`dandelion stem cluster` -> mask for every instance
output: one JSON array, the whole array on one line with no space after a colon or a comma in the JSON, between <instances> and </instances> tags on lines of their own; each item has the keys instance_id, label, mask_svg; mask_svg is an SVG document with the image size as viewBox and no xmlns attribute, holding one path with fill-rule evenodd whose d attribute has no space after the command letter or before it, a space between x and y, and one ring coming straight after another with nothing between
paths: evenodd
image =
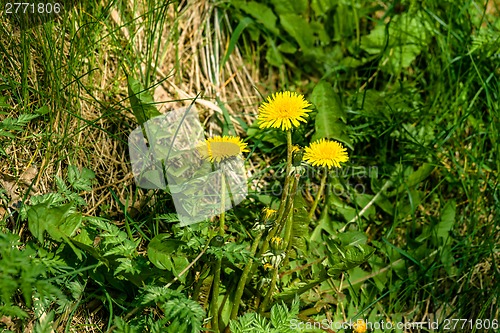
<instances>
[{"instance_id":1,"label":"dandelion stem cluster","mask_svg":"<svg viewBox=\"0 0 500 333\"><path fill-rule=\"evenodd\" d=\"M263 211L261 218L253 229L258 231L254 238L250 251L252 255L259 260L250 259L244 267L235 292L231 311L230 319L237 319L242 296L246 285L261 264L269 279L264 297L258 309L260 313L267 311L278 283L280 267L287 264L289 254L292 248L292 237L295 220L293 215L295 198L302 171L302 164L306 163L314 167L319 167L323 171L319 190L308 214L309 220L314 218L315 212L324 191L327 180L328 170L334 167L340 168L342 163L348 162L348 153L341 143L323 138L314 142L302 149L293 143L293 130L308 121L311 104L301 95L294 92L285 91L277 93L267 98L259 109L258 123L261 130L284 131L286 135L286 144L287 148L285 174L282 193L277 210L267 206ZM247 144L242 142L240 138L231 136L218 136L209 139L198 147L200 154L213 163L220 163L228 159L238 157L244 152L248 152ZM219 258L214 265L214 282L212 288L211 312L212 316L212 329L217 332L224 332L218 320L220 310L218 302L221 267L222 263ZM225 216L223 212L219 219L219 236L224 236L224 222ZM224 195L225 188L221 188ZM221 207L222 213L225 207Z\"/></svg>"}]
</instances>

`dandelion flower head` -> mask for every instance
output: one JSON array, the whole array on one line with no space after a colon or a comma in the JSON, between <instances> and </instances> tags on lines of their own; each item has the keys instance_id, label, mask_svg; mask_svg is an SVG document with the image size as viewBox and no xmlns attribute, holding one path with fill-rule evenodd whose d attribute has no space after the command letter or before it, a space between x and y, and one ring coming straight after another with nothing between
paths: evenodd
<instances>
[{"instance_id":1,"label":"dandelion flower head","mask_svg":"<svg viewBox=\"0 0 500 333\"><path fill-rule=\"evenodd\" d=\"M203 144L198 147L198 151L199 151L203 158L207 159L212 163L216 162L217 163L230 158L238 156L244 152L248 152L247 144L242 141L240 137L234 136L215 136L206 140Z\"/></svg>"},{"instance_id":2,"label":"dandelion flower head","mask_svg":"<svg viewBox=\"0 0 500 333\"><path fill-rule=\"evenodd\" d=\"M273 209L266 207L263 210L263 211L265 219L268 219L272 217L277 211Z\"/></svg>"},{"instance_id":3,"label":"dandelion flower head","mask_svg":"<svg viewBox=\"0 0 500 333\"><path fill-rule=\"evenodd\" d=\"M305 109L311 105L311 104L305 100L303 95L298 94L294 92L284 91L286 92L279 92L267 98L267 101L262 104L259 108L259 114L258 121L260 129L267 128L280 128L283 130L288 130L294 127L298 127L301 122L306 122L305 118L309 116L306 114L312 110Z\"/></svg>"},{"instance_id":4,"label":"dandelion flower head","mask_svg":"<svg viewBox=\"0 0 500 333\"><path fill-rule=\"evenodd\" d=\"M340 163L347 162L349 158L346 149L339 143L335 141L326 140L325 138L320 140L312 143L307 147L305 149L303 160L314 166L321 166L330 168L334 166L340 168Z\"/></svg>"},{"instance_id":5,"label":"dandelion flower head","mask_svg":"<svg viewBox=\"0 0 500 333\"><path fill-rule=\"evenodd\" d=\"M358 319L353 325L353 332L356 333L366 333L367 331L367 326L366 322L362 319Z\"/></svg>"}]
</instances>

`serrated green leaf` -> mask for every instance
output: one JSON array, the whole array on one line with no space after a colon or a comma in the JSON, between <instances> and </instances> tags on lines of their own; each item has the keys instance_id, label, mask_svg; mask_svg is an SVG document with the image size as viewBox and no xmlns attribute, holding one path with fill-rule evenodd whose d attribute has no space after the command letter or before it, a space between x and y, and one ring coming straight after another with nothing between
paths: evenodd
<instances>
[{"instance_id":1,"label":"serrated green leaf","mask_svg":"<svg viewBox=\"0 0 500 333\"><path fill-rule=\"evenodd\" d=\"M147 254L149 259L157 268L172 271L175 267L176 263L172 259L179 248L181 246L185 245L186 243L182 241L175 239L170 239L170 234L157 234L151 241L148 246Z\"/></svg>"},{"instance_id":2,"label":"serrated green leaf","mask_svg":"<svg viewBox=\"0 0 500 333\"><path fill-rule=\"evenodd\" d=\"M95 177L95 173L90 169L83 167L80 171L76 166L70 165L68 168L68 181L75 190L80 191L92 191L92 181Z\"/></svg>"},{"instance_id":3,"label":"serrated green leaf","mask_svg":"<svg viewBox=\"0 0 500 333\"><path fill-rule=\"evenodd\" d=\"M292 236L292 247L299 250L303 253L307 253L307 243L306 243L309 238L309 228L310 218L309 220L307 205L304 199L300 193L296 193L294 200L293 211Z\"/></svg>"},{"instance_id":4,"label":"serrated green leaf","mask_svg":"<svg viewBox=\"0 0 500 333\"><path fill-rule=\"evenodd\" d=\"M38 320L33 329L33 333L51 333L55 330L53 330L53 324L55 312L51 311L48 314L44 313Z\"/></svg>"},{"instance_id":5,"label":"serrated green leaf","mask_svg":"<svg viewBox=\"0 0 500 333\"><path fill-rule=\"evenodd\" d=\"M331 275L336 275L344 271L346 271L358 266L367 261L369 257L373 254L374 248L366 244L367 237L363 232L357 231L349 231L341 234L338 234L336 238L327 240L327 246L329 250L328 256L330 264L330 268L327 272Z\"/></svg>"}]
</instances>

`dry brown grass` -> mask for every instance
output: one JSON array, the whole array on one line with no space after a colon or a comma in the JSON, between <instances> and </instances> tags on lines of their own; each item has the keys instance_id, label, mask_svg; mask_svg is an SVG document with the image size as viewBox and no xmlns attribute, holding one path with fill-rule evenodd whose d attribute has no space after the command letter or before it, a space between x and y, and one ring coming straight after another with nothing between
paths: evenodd
<instances>
[{"instance_id":1,"label":"dry brown grass","mask_svg":"<svg viewBox=\"0 0 500 333\"><path fill-rule=\"evenodd\" d=\"M11 196L9 206L26 194L27 186L20 183L21 175L37 169L29 195L48 193L55 190L54 175L65 177L67 165L91 168L96 174L98 182L91 193L84 193L88 205L85 209L86 214L94 215L99 214L101 206L109 206L109 212L120 212L120 207L111 197L110 187L117 193L121 201L139 209L141 205L141 190L137 194L130 167L126 142L128 134L137 124L129 108L126 76L122 68L131 69L131 75L140 75L123 63L123 50L118 47L129 43L138 57L146 54L151 32L144 28L146 24L141 17L140 3L129 1L129 13L136 11L134 24L127 24L127 19L117 9L112 8L108 26L101 30L102 41L88 57L72 54L74 48L71 44L84 36L82 31L72 38L66 33L61 54L69 58L75 56L81 57L80 82L71 84L66 97L67 109L53 109L54 114L51 122L36 121L30 126L29 133L25 133L6 149L10 157L0 162L1 180ZM154 89L154 97L162 113L188 105L199 94L196 105L208 136L220 133L216 118L223 119L223 112L217 98L229 112L232 123L239 135L245 135L236 118L243 119L248 125L254 121L259 97L256 88L263 92L261 74L258 67L244 59L239 49L235 48L225 65L220 66L227 49L231 32L227 15L212 2L203 0L180 4L178 13L170 6L161 38L153 38L162 42L152 45L160 60L155 79L163 82ZM40 86L46 68L34 44L29 64L30 70L28 77L30 86ZM43 30L39 26L33 30L33 37L43 43ZM14 69L22 64L10 64L10 72L15 76ZM114 34L120 43L112 43L109 34ZM11 116L19 114L21 108L14 107ZM141 63L139 70L144 70L147 64ZM35 98L32 103L41 103L42 99ZM63 27L55 25L58 32ZM39 140L42 135L47 140Z\"/></svg>"}]
</instances>

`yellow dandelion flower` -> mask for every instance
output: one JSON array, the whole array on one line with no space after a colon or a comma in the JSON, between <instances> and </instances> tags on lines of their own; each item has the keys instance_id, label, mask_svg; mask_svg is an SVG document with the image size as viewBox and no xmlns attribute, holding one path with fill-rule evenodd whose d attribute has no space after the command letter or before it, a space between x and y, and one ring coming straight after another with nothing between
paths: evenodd
<instances>
[{"instance_id":1,"label":"yellow dandelion flower","mask_svg":"<svg viewBox=\"0 0 500 333\"><path fill-rule=\"evenodd\" d=\"M325 140L327 139L322 139L313 143L312 143L307 147L305 149L303 160L315 166L327 166L329 169L333 166L340 168L340 162L347 162L349 158L346 149L339 143L335 141Z\"/></svg>"},{"instance_id":2,"label":"yellow dandelion flower","mask_svg":"<svg viewBox=\"0 0 500 333\"><path fill-rule=\"evenodd\" d=\"M203 144L198 147L198 150L202 156L202 157L208 159L211 163L215 162L218 163L222 161L239 155L243 152L248 152L247 143L242 142L241 138L234 136L215 136L206 140Z\"/></svg>"},{"instance_id":3,"label":"yellow dandelion flower","mask_svg":"<svg viewBox=\"0 0 500 333\"><path fill-rule=\"evenodd\" d=\"M292 149L292 153L299 152L301 149L302 148L298 145L293 145L291 151Z\"/></svg>"},{"instance_id":4,"label":"yellow dandelion flower","mask_svg":"<svg viewBox=\"0 0 500 333\"><path fill-rule=\"evenodd\" d=\"M353 325L353 332L356 333L366 333L367 331L367 326L366 322L362 319L358 319Z\"/></svg>"},{"instance_id":5,"label":"yellow dandelion flower","mask_svg":"<svg viewBox=\"0 0 500 333\"><path fill-rule=\"evenodd\" d=\"M264 213L265 219L268 219L274 215L277 211L273 209L271 209L267 207L266 207L261 211Z\"/></svg>"},{"instance_id":6,"label":"yellow dandelion flower","mask_svg":"<svg viewBox=\"0 0 500 333\"><path fill-rule=\"evenodd\" d=\"M272 264L268 263L265 263L263 267L264 267L265 270L272 270L274 268Z\"/></svg>"},{"instance_id":7,"label":"yellow dandelion flower","mask_svg":"<svg viewBox=\"0 0 500 333\"><path fill-rule=\"evenodd\" d=\"M278 246L280 246L282 244L283 240L281 237L272 237L271 239L271 243L276 244Z\"/></svg>"},{"instance_id":8,"label":"yellow dandelion flower","mask_svg":"<svg viewBox=\"0 0 500 333\"><path fill-rule=\"evenodd\" d=\"M306 122L305 118L308 117L307 111L308 112L312 111L307 109L311 104L305 100L303 95L292 92L286 91L277 93L267 98L267 102L264 102L259 108L259 115L258 120L260 128L280 128L283 130L288 130L294 127L298 127L301 122Z\"/></svg>"}]
</instances>

